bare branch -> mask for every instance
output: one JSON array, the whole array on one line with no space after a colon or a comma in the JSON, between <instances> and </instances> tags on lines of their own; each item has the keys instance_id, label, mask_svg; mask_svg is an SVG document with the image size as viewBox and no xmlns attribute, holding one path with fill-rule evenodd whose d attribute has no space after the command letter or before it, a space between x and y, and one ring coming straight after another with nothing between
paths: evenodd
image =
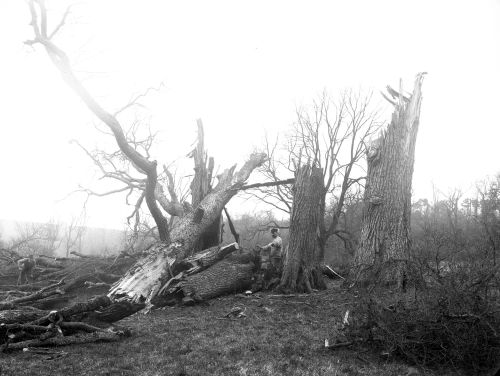
<instances>
[{"instance_id":1,"label":"bare branch","mask_svg":"<svg viewBox=\"0 0 500 376\"><path fill-rule=\"evenodd\" d=\"M94 114L98 118L111 130L120 149L136 168L147 176L146 185L146 201L149 209L158 227L161 239L165 241L169 241L169 233L168 222L161 212L157 205L155 197L155 187L157 183L157 165L156 161L150 161L135 149L127 140L121 125L115 116L108 112L94 99L76 76L73 71L66 53L51 41L47 34L47 11L43 0L30 0L28 3L32 19L31 23L36 38L25 43L31 45L40 43L44 48L55 66L60 72L65 81L83 101L86 105ZM37 4L39 9L41 21L39 27L35 4Z\"/></svg>"},{"instance_id":2,"label":"bare branch","mask_svg":"<svg viewBox=\"0 0 500 376\"><path fill-rule=\"evenodd\" d=\"M240 188L240 190L244 190L257 188L266 187L278 186L279 185L294 184L295 182L295 178L288 178L290 179L261 183L257 183L246 185Z\"/></svg>"}]
</instances>

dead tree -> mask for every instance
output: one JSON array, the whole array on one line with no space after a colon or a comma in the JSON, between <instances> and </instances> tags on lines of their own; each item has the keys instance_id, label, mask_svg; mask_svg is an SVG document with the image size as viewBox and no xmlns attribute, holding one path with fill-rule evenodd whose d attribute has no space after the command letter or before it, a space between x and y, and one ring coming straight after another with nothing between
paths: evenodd
<instances>
[{"instance_id":1,"label":"dead tree","mask_svg":"<svg viewBox=\"0 0 500 376\"><path fill-rule=\"evenodd\" d=\"M262 153L254 153L239 171L235 172L235 165L218 176L218 183L212 190L211 186L212 162L208 161L202 144L194 153L196 168L207 170L200 176L200 180L193 183L195 206L184 211L171 229L168 221L161 211L158 202L167 211L159 196L157 162L149 159L149 153L141 154L138 148L129 142L116 115L105 110L90 94L73 72L68 58L64 51L53 43L53 38L64 23L65 17L55 28L53 32L48 31L47 12L43 0L32 0L28 2L32 19L31 25L34 31L35 39L25 42L30 45L41 44L56 67L61 73L63 78L88 107L109 129L113 135L121 152L139 172L145 175L144 199L157 226L161 242L151 248L109 291L108 296L112 303L128 304L144 306L155 298L159 291L183 269L181 261L192 254L199 245L202 238L220 219L221 213L225 205L244 185L252 171L263 164L267 156ZM224 279L224 272L219 277Z\"/></svg>"},{"instance_id":2,"label":"dead tree","mask_svg":"<svg viewBox=\"0 0 500 376\"><path fill-rule=\"evenodd\" d=\"M69 257L70 253L75 250L81 251L81 247L82 239L84 235L86 229L85 224L85 212L82 212L79 217L73 217L70 223L65 227L64 231L63 240L63 244L66 251L66 257Z\"/></svg>"},{"instance_id":3,"label":"dead tree","mask_svg":"<svg viewBox=\"0 0 500 376\"><path fill-rule=\"evenodd\" d=\"M355 266L352 277L357 281L364 283L396 283L403 287L407 277L407 262L411 243L410 236L411 192L415 147L419 123L420 109L422 97L421 90L424 73L419 73L416 78L412 96L404 96L401 86L399 93L388 87L389 94L393 99L383 96L395 106L390 125L367 147L368 174L364 197L365 205L360 243L355 255Z\"/></svg>"},{"instance_id":4,"label":"dead tree","mask_svg":"<svg viewBox=\"0 0 500 376\"><path fill-rule=\"evenodd\" d=\"M293 190L293 202L290 221L290 241L280 285L281 289L302 292L312 292L312 289L323 289L325 286L322 276L323 249L320 236L320 225L322 221L321 202L323 194L323 176L321 168L305 165L297 169L296 180Z\"/></svg>"},{"instance_id":5,"label":"dead tree","mask_svg":"<svg viewBox=\"0 0 500 376\"><path fill-rule=\"evenodd\" d=\"M288 136L284 138L282 144L277 141L273 143L266 139L266 147L269 159L258 171L267 179L276 183L283 182L283 175L297 172L301 162L306 160L321 171L322 179L317 182L320 193L318 234L319 238L319 259L323 260L328 240L333 236L337 236L348 247L352 247L352 236L344 224L343 216L346 203L364 178L365 174L359 163L363 160L365 146L369 139L380 127L377 110L372 109L371 96L348 90L341 94L339 100L334 101L325 93L309 108L297 109L297 119ZM258 186L249 194L282 212L291 214L294 197L292 185L275 184Z\"/></svg>"},{"instance_id":6,"label":"dead tree","mask_svg":"<svg viewBox=\"0 0 500 376\"><path fill-rule=\"evenodd\" d=\"M138 261L120 281L111 289L109 296L114 299L126 299L134 302L151 301L162 287L166 283L180 271L176 268L182 259L192 255L194 247L201 237L213 224L219 218L224 207L245 183L251 172L265 161L267 155L258 153L252 155L242 168L234 174L235 166L225 171L219 178L219 183L201 202L196 209L179 219L178 223L172 230L170 243L161 243L149 251L149 255Z\"/></svg>"},{"instance_id":7,"label":"dead tree","mask_svg":"<svg viewBox=\"0 0 500 376\"><path fill-rule=\"evenodd\" d=\"M162 241L170 241L168 221L163 215L157 203L155 195L158 174L157 171L157 162L148 158L142 154L128 142L122 126L117 118L116 114L106 111L94 98L83 85L73 72L69 59L65 52L53 42L53 38L60 29L64 23L67 13L51 33L48 30L48 21L46 8L43 0L33 0L28 2L32 18L31 25L35 35L34 39L25 42L26 44L31 45L41 44L44 48L52 62L57 67L66 83L70 86L85 104L108 128L113 135L121 152L134 166L138 171L146 176L145 183L145 191L144 198L151 214L157 226L159 235Z\"/></svg>"}]
</instances>

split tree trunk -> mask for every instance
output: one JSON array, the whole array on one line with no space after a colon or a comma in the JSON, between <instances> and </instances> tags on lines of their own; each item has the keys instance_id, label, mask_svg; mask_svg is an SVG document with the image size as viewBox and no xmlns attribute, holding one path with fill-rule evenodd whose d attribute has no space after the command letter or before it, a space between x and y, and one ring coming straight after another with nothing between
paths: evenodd
<instances>
[{"instance_id":1,"label":"split tree trunk","mask_svg":"<svg viewBox=\"0 0 500 376\"><path fill-rule=\"evenodd\" d=\"M321 204L322 190L324 185L322 169L306 165L299 168L296 175L296 181L293 191L294 195L290 223L290 241L280 285L280 288L300 292L312 292L312 289L325 289L321 268L323 251L319 228L321 217Z\"/></svg>"},{"instance_id":2,"label":"split tree trunk","mask_svg":"<svg viewBox=\"0 0 500 376\"><path fill-rule=\"evenodd\" d=\"M219 183L200 203L193 211L180 218L170 235L172 242L168 244L160 243L153 247L149 254L137 262L111 289L108 295L112 300L119 301L124 300L136 303L149 303L157 294L165 283L179 272L179 261L193 254L194 248L200 238L220 216L224 207L243 185L253 170L264 162L266 158L266 154L255 153L251 157L240 170L234 175L234 166L219 177Z\"/></svg>"},{"instance_id":3,"label":"split tree trunk","mask_svg":"<svg viewBox=\"0 0 500 376\"><path fill-rule=\"evenodd\" d=\"M355 256L355 265L353 276L356 281L365 284L392 284L403 285L407 276L407 264L411 243L410 236L411 190L416 139L418 130L421 101L421 87L424 75L418 73L413 92L410 98L404 97L401 87L399 93L388 86L389 94L393 97L395 102L386 97L395 107L390 124L385 132L369 146L367 151L368 161L368 173L364 197L365 205L362 226L360 243Z\"/></svg>"},{"instance_id":4,"label":"split tree trunk","mask_svg":"<svg viewBox=\"0 0 500 376\"><path fill-rule=\"evenodd\" d=\"M198 140L196 148L192 151L191 155L194 161L195 176L190 186L192 201L192 207L196 208L201 202L212 190L212 178L214 166L214 160L212 157L208 158L204 145L204 133L202 121L198 118L197 122ZM222 231L222 218L220 215L200 238L193 248L195 252L219 245L222 241L221 237Z\"/></svg>"}]
</instances>

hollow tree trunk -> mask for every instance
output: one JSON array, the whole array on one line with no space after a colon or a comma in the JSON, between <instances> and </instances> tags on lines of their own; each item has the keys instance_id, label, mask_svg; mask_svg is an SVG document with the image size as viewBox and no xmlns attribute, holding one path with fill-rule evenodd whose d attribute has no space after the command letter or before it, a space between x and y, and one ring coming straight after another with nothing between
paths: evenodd
<instances>
[{"instance_id":1,"label":"hollow tree trunk","mask_svg":"<svg viewBox=\"0 0 500 376\"><path fill-rule=\"evenodd\" d=\"M280 288L303 292L310 292L314 289L324 288L325 286L322 276L321 266L322 262L322 243L319 237L320 233L319 228L320 221L322 220L320 207L323 185L323 177L321 168L306 165L299 168L296 178L290 223L290 236L289 247L280 284Z\"/></svg>"},{"instance_id":2,"label":"hollow tree trunk","mask_svg":"<svg viewBox=\"0 0 500 376\"><path fill-rule=\"evenodd\" d=\"M410 98L404 97L401 87L399 93L388 86L389 94L394 98L395 102L386 97L395 107L390 124L385 132L369 146L367 151L368 167L368 173L364 197L365 205L362 226L360 243L355 255L355 265L352 276L357 282L375 284L396 284L400 286L405 283L407 276L407 263L411 242L410 237L411 187L414 163L415 145L419 123L421 100L421 87L424 75L418 73L413 92Z\"/></svg>"},{"instance_id":3,"label":"hollow tree trunk","mask_svg":"<svg viewBox=\"0 0 500 376\"><path fill-rule=\"evenodd\" d=\"M225 171L219 178L219 183L200 203L194 210L180 219L170 234L171 243L160 243L153 247L147 256L137 261L127 273L111 289L108 295L114 301L124 300L139 303L151 301L166 282L179 272L179 261L191 255L195 246L201 237L220 216L224 207L243 185L253 170L264 162L266 158L265 154L256 153L252 155L242 168L234 175L234 166L230 169Z\"/></svg>"}]
</instances>

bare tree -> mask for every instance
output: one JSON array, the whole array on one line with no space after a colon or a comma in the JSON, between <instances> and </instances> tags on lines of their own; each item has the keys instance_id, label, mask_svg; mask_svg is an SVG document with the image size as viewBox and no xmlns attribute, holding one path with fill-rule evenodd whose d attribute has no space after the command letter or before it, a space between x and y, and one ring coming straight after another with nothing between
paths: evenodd
<instances>
[{"instance_id":1,"label":"bare tree","mask_svg":"<svg viewBox=\"0 0 500 376\"><path fill-rule=\"evenodd\" d=\"M86 215L84 210L78 217L73 217L70 223L65 226L63 238L62 240L66 251L66 257L69 257L70 253L76 251L81 252L82 244L82 239L85 233L86 229L85 225L86 221Z\"/></svg>"},{"instance_id":2,"label":"bare tree","mask_svg":"<svg viewBox=\"0 0 500 376\"><path fill-rule=\"evenodd\" d=\"M29 223L17 224L16 235L8 240L2 240L0 248L0 260L9 263L14 263L19 259L30 255L49 256L53 256L55 252L59 247L61 243L61 225L53 220L46 223Z\"/></svg>"},{"instance_id":3,"label":"bare tree","mask_svg":"<svg viewBox=\"0 0 500 376\"><path fill-rule=\"evenodd\" d=\"M51 33L48 31L47 11L43 0L30 0L28 3L32 19L31 24L35 38L24 43L31 45L42 45L55 66L60 72L65 81L99 120L103 122L115 139L122 155L128 159L137 172L145 176L141 181L121 171L102 171L112 175L119 180L124 176L134 184L144 184L144 196L148 209L156 224L161 242L150 249L147 255L140 259L109 292L108 297L111 301L127 302L141 306L155 298L162 286L168 283L175 276L172 272L181 270L180 262L193 253L203 236L212 229L214 222L220 221L221 212L230 199L242 188L252 171L264 163L267 157L262 153L253 153L238 172L235 165L218 175L218 183L211 189L210 168L210 160L206 169L207 175L202 185L210 191L190 210L184 213L172 228L158 205L158 182L157 161L150 158L146 148L137 147L137 143L130 142L117 116L120 111L133 105L133 101L114 113L105 110L88 91L74 73L68 57L64 51L54 43L53 39L64 23L67 12ZM125 309L127 316L138 309ZM205 156L201 160L206 166L207 160ZM203 147L197 155L204 155ZM223 279L224 268L219 278ZM123 305L116 309L124 310ZM131 188L127 186L123 191Z\"/></svg>"},{"instance_id":4,"label":"bare tree","mask_svg":"<svg viewBox=\"0 0 500 376\"><path fill-rule=\"evenodd\" d=\"M314 232L318 238L318 254L315 260L323 261L327 242L332 235L337 236L348 247L353 248L353 238L345 224L347 223L343 218L345 205L356 192L365 175L361 163L364 157L364 151L371 136L375 134L381 125L378 120L378 111L372 107L372 94L366 95L348 89L342 93L337 101L332 100L325 92L313 103L311 108L297 108L297 119L285 140L285 144L280 149L278 139L271 143L266 136L266 151L271 156L259 171L265 179L276 183L283 182L283 178L299 172L299 166L308 165L316 174L321 170L321 179L316 181L320 199L318 203L319 217L318 227ZM247 194L254 196L272 207L277 211L291 215L296 195L295 190L301 189L288 184L277 184L272 186L259 186ZM312 283L309 275L301 281L291 282L288 274L281 285L295 288L299 285L301 290L309 290L303 282L308 279ZM301 237L308 238L307 232L313 231L305 226L302 230L296 225L291 225L292 231L300 231L295 235L297 239ZM308 182L303 182L305 190Z\"/></svg>"},{"instance_id":5,"label":"bare tree","mask_svg":"<svg viewBox=\"0 0 500 376\"><path fill-rule=\"evenodd\" d=\"M473 203L475 208L473 217L481 226L487 240L488 246L485 251L485 259L491 259L493 265L497 265L497 252L500 247L500 175L498 175L493 179L487 179L476 184L476 191L477 199Z\"/></svg>"},{"instance_id":6,"label":"bare tree","mask_svg":"<svg viewBox=\"0 0 500 376\"><path fill-rule=\"evenodd\" d=\"M329 238L334 235L341 237L347 233L339 225L346 200L353 190L365 177L365 173L361 163L364 157L365 147L371 136L377 132L381 124L378 118L378 110L372 108L372 94L365 95L348 89L342 93L339 100L335 102L329 99L325 92L319 101L313 103L313 111L298 110L297 115L298 119L295 125L295 130L289 142L289 149L295 161L308 160L323 171L323 192L320 206L324 220L320 222L319 232L324 256L324 246ZM329 199L330 205L326 207Z\"/></svg>"}]
</instances>

